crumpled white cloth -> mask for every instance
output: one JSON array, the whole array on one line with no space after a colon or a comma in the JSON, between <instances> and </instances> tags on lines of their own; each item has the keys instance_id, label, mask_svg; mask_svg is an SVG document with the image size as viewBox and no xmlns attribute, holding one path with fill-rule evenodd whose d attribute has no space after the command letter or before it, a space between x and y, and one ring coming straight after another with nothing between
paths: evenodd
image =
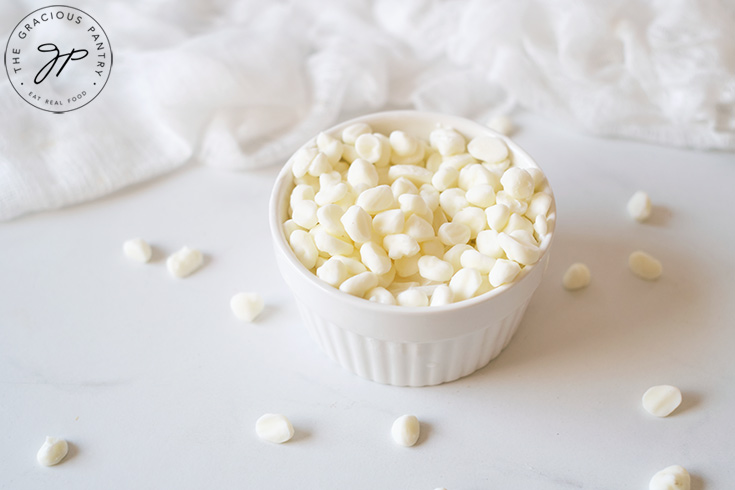
<instances>
[{"instance_id":1,"label":"crumpled white cloth","mask_svg":"<svg viewBox=\"0 0 735 490\"><path fill-rule=\"evenodd\" d=\"M613 0L606 2L583 2L576 0L410 0L279 2L268 0L80 0L72 5L91 14L107 32L115 58L109 82L97 99L81 109L60 115L40 111L21 100L5 78L0 85L0 220L89 200L166 172L191 161L228 169L246 169L284 162L293 150L322 129L350 116L390 108L412 108L453 113L480 120L519 106L595 134L638 139L663 145L735 151L735 4L716 0ZM2 6L0 30L5 40L20 18L49 2L24 0Z\"/></svg>"}]
</instances>

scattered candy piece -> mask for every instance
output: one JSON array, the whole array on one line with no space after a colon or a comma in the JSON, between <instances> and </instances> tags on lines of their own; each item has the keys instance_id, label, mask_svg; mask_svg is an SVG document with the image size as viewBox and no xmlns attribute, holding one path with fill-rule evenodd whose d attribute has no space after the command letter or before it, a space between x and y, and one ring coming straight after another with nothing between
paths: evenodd
<instances>
[{"instance_id":1,"label":"scattered candy piece","mask_svg":"<svg viewBox=\"0 0 735 490\"><path fill-rule=\"evenodd\" d=\"M233 312L240 321L251 322L264 310L264 302L261 296L257 293L240 292L236 294L231 298L230 305Z\"/></svg>"},{"instance_id":2,"label":"scattered candy piece","mask_svg":"<svg viewBox=\"0 0 735 490\"><path fill-rule=\"evenodd\" d=\"M145 263L151 259L152 253L150 245L144 240L140 238L136 238L125 241L123 245L123 253L130 259L138 262Z\"/></svg>"},{"instance_id":3,"label":"scattered candy piece","mask_svg":"<svg viewBox=\"0 0 735 490\"><path fill-rule=\"evenodd\" d=\"M294 436L294 428L286 416L279 414L265 414L256 421L256 434L263 440L270 442L280 444L288 441Z\"/></svg>"},{"instance_id":4,"label":"scattered candy piece","mask_svg":"<svg viewBox=\"0 0 735 490\"><path fill-rule=\"evenodd\" d=\"M651 202L649 196L643 191L637 191L630 199L627 204L627 208L629 215L637 221L642 222L649 218L651 213Z\"/></svg>"},{"instance_id":5,"label":"scattered candy piece","mask_svg":"<svg viewBox=\"0 0 735 490\"><path fill-rule=\"evenodd\" d=\"M394 421L391 431L392 437L397 444L408 447L413 446L418 440L420 433L420 424L417 418L413 415L403 415Z\"/></svg>"},{"instance_id":6,"label":"scattered candy piece","mask_svg":"<svg viewBox=\"0 0 735 490\"><path fill-rule=\"evenodd\" d=\"M39 463L45 466L52 466L61 462L68 452L68 443L62 439L47 436L44 443L37 453L37 459Z\"/></svg>"},{"instance_id":7,"label":"scattered candy piece","mask_svg":"<svg viewBox=\"0 0 735 490\"><path fill-rule=\"evenodd\" d=\"M198 269L203 264L203 255L199 250L190 248L187 245L167 258L167 267L169 271L173 276L181 278L188 276Z\"/></svg>"},{"instance_id":8,"label":"scattered candy piece","mask_svg":"<svg viewBox=\"0 0 735 490\"><path fill-rule=\"evenodd\" d=\"M665 417L672 413L680 404L682 400L682 394L678 388L670 385L660 385L649 388L644 394L642 400L643 407L650 413L658 417Z\"/></svg>"},{"instance_id":9,"label":"scattered candy piece","mask_svg":"<svg viewBox=\"0 0 735 490\"><path fill-rule=\"evenodd\" d=\"M632 272L643 279L650 280L656 280L662 275L662 263L652 256L642 251L634 251L629 257L629 266Z\"/></svg>"},{"instance_id":10,"label":"scattered candy piece","mask_svg":"<svg viewBox=\"0 0 735 490\"><path fill-rule=\"evenodd\" d=\"M690 490L691 483L689 473L682 467L678 465L673 465L660 471L653 476L649 484L649 490Z\"/></svg>"},{"instance_id":11,"label":"scattered candy piece","mask_svg":"<svg viewBox=\"0 0 735 490\"><path fill-rule=\"evenodd\" d=\"M591 279L591 274L589 268L583 263L574 263L568 268L563 277L563 286L569 290L577 290L588 286Z\"/></svg>"}]
</instances>

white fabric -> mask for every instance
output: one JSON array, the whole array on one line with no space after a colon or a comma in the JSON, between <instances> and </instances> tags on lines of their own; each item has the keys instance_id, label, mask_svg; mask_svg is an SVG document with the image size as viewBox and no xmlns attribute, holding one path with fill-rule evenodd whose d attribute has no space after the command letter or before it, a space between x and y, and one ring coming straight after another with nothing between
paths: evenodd
<instances>
[{"instance_id":1,"label":"white fabric","mask_svg":"<svg viewBox=\"0 0 735 490\"><path fill-rule=\"evenodd\" d=\"M596 134L639 139L661 144L702 149L735 150L735 7L731 1L695 0L582 2L574 0L461 0L447 1L411 0L280 2L265 0L160 0L104 1L79 0L71 5L90 13L108 33L115 57L110 80L98 98L82 109L61 115L46 113L23 102L3 77L0 90L0 219L88 200L169 171L191 160L226 169L245 169L283 162L294 149L319 131L349 116L389 108L408 107L459 114L480 120L518 105ZM50 2L31 0L3 4L0 25L3 43L19 19Z\"/></svg>"}]
</instances>

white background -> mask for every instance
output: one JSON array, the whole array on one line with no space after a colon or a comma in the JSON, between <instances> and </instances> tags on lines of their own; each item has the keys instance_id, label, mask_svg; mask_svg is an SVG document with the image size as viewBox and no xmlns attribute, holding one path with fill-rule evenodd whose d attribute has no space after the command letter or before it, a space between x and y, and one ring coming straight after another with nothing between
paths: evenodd
<instances>
[{"instance_id":1,"label":"white background","mask_svg":"<svg viewBox=\"0 0 735 490\"><path fill-rule=\"evenodd\" d=\"M379 385L351 375L326 358L306 334L287 288L276 271L267 222L267 200L278 168L233 174L195 165L91 203L0 224L0 489L238 488L243 489L429 489L470 490L645 489L654 472L676 463L691 471L694 490L728 489L735 483L735 374L734 197L735 159L732 153L703 153L585 136L540 119L525 115L515 138L545 169L556 195L559 220L549 270L510 346L487 367L466 378L437 387L401 388ZM643 411L639 400L647 388L660 383L680 386L685 401L672 416L660 420ZM254 435L255 420L266 411L288 415L297 435L283 446L262 442ZM186 243L206 253L205 267L184 280L172 278L165 269L165 257ZM268 305L256 324L239 323L229 310L229 298L238 291L259 291ZM414 413L422 422L422 436L414 448L397 447L390 438L390 423L403 413ZM639 248L661 259L665 274L655 283L636 278L627 269L627 255ZM47 434L68 439L72 449L63 464L48 468L37 465L35 455ZM559 285L564 271L575 260L589 264L594 278L589 288L570 294ZM655 205L651 221L640 225L626 215L625 202L639 188L648 191ZM123 241L140 235L155 247L154 261L145 265L129 262L120 251Z\"/></svg>"}]
</instances>

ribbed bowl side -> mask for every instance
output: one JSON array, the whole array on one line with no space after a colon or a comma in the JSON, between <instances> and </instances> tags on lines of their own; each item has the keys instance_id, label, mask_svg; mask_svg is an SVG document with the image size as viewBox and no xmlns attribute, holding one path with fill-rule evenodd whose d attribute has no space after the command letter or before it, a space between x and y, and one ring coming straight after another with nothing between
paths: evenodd
<instances>
[{"instance_id":1,"label":"ribbed bowl side","mask_svg":"<svg viewBox=\"0 0 735 490\"><path fill-rule=\"evenodd\" d=\"M489 363L507 346L521 321L530 299L505 318L464 336L431 342L396 342L377 339L357 334L324 319L302 302L297 301L299 311L310 334L329 357L353 373L364 378L381 383L398 386L428 386L450 381L469 375Z\"/></svg>"}]
</instances>

